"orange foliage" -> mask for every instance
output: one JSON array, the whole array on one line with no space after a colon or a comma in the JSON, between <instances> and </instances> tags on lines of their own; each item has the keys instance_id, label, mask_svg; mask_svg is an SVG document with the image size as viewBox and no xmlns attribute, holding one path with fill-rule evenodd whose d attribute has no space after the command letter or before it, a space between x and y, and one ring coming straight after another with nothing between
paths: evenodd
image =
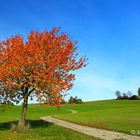
<instances>
[{"instance_id":1,"label":"orange foliage","mask_svg":"<svg viewBox=\"0 0 140 140\"><path fill-rule=\"evenodd\" d=\"M58 105L62 98L63 92L71 89L73 85L72 82L75 78L75 75L70 72L86 66L87 59L85 57L81 57L78 61L76 56L78 55L77 51L76 42L72 41L69 36L65 34L60 32L59 28L54 28L50 31L38 32L31 32L28 37L26 43L23 37L19 35L10 38L0 43L0 92L5 94L9 94L10 100L16 99L16 101L20 101L26 95L31 98L36 97L39 102L54 105L54 104ZM9 91L11 92L4 92Z\"/></svg>"}]
</instances>

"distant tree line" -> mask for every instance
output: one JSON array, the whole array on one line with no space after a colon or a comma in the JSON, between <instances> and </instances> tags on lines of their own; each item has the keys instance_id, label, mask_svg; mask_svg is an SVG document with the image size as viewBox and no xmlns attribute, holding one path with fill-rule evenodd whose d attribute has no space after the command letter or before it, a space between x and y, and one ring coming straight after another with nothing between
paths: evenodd
<instances>
[{"instance_id":1,"label":"distant tree line","mask_svg":"<svg viewBox=\"0 0 140 140\"><path fill-rule=\"evenodd\" d=\"M68 101L69 104L79 104L83 103L81 98L76 97L78 96L72 97L72 95Z\"/></svg>"},{"instance_id":2,"label":"distant tree line","mask_svg":"<svg viewBox=\"0 0 140 140\"><path fill-rule=\"evenodd\" d=\"M115 95L116 95L118 100L139 100L140 98L140 88L138 88L138 95L134 95L131 91L129 91L126 93L121 93L118 89L115 93Z\"/></svg>"}]
</instances>

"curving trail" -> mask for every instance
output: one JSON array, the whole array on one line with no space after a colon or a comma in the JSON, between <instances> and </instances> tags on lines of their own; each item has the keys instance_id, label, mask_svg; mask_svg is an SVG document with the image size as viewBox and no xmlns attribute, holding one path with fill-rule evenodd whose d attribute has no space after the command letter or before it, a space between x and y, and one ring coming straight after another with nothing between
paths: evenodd
<instances>
[{"instance_id":1,"label":"curving trail","mask_svg":"<svg viewBox=\"0 0 140 140\"><path fill-rule=\"evenodd\" d=\"M79 113L75 110L68 110L73 114Z\"/></svg>"},{"instance_id":2,"label":"curving trail","mask_svg":"<svg viewBox=\"0 0 140 140\"><path fill-rule=\"evenodd\" d=\"M135 136L122 133L118 132L111 131L100 129L90 127L86 126L84 126L77 124L62 120L54 118L50 116L45 116L47 117L41 117L42 120L54 123L54 124L67 128L77 131L84 134L98 138L105 140L140 140L140 137L139 136Z\"/></svg>"}]
</instances>

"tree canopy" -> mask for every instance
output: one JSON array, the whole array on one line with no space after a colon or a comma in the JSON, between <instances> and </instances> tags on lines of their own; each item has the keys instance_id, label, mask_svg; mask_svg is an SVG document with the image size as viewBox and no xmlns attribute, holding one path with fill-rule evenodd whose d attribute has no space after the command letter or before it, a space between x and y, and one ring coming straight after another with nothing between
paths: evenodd
<instances>
[{"instance_id":1,"label":"tree canopy","mask_svg":"<svg viewBox=\"0 0 140 140\"><path fill-rule=\"evenodd\" d=\"M36 100L41 103L45 103L49 105L53 105L57 104L58 105L62 99L63 95L65 95L65 92L71 89L73 85L73 80L75 80L75 75L71 72L73 71L86 66L87 57L83 57L77 58L78 54L77 50L76 41L74 41L65 33L60 33L60 28L54 28L50 31L46 31L42 32L34 31L30 32L30 33L26 39L20 35L14 36L0 43L0 96L8 100L18 103L23 99L23 113L25 108L27 108L28 100L29 98L33 100L34 96Z\"/></svg>"}]
</instances>

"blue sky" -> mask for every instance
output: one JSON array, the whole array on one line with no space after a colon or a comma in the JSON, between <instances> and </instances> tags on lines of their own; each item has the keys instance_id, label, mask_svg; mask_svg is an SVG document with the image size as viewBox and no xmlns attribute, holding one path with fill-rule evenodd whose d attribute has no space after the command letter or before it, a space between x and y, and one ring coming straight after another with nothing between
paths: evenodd
<instances>
[{"instance_id":1,"label":"blue sky","mask_svg":"<svg viewBox=\"0 0 140 140\"><path fill-rule=\"evenodd\" d=\"M76 72L77 77L75 82L75 85L71 91L69 91L70 95L67 97L76 95L86 101L91 100L95 100L116 98L114 93L117 89L123 92L131 91L135 94L137 94L137 88L140 87L140 64L139 66L140 58L140 4L139 0L70 0L0 0L0 41L1 41L13 35L20 34L25 36L32 30L38 30L42 31L47 28L50 29L55 26L60 26L64 32L67 32L73 39L78 41L79 51L80 55L86 55L89 59L89 64L87 67Z\"/></svg>"}]
</instances>

